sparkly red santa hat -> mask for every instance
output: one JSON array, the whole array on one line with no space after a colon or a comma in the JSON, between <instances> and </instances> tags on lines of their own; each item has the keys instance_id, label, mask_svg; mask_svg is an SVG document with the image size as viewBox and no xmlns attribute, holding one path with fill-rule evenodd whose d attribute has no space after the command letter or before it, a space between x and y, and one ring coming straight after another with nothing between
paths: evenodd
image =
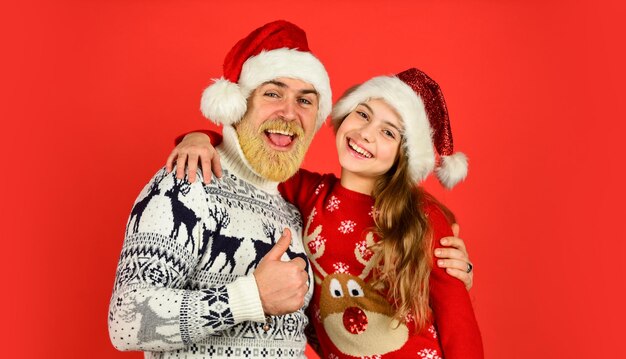
<instances>
[{"instance_id":1,"label":"sparkly red santa hat","mask_svg":"<svg viewBox=\"0 0 626 359\"><path fill-rule=\"evenodd\" d=\"M438 84L423 72L415 68L411 68L394 76L383 76L375 77L358 86L340 98L333 109L331 116L333 123L339 122L355 109L357 105L372 99L382 99L394 108L403 120L404 126L403 142L409 161L409 170L412 178L416 183L424 180L435 168L436 160L433 145L440 157L439 163L435 171L439 180L446 188L450 189L466 178L468 165L466 156L462 153L454 153L452 135L448 113L443 94Z\"/></svg>"},{"instance_id":2,"label":"sparkly red santa hat","mask_svg":"<svg viewBox=\"0 0 626 359\"><path fill-rule=\"evenodd\" d=\"M233 125L241 120L247 109L247 99L254 89L266 82L277 78L284 77L297 79L310 83L315 88L319 95L319 108L316 124L318 129L330 113L332 105L332 96L328 74L322 64L310 51L305 32L297 26L284 20L279 20L267 24L255 30L236 44L226 56L223 66L224 76L219 79L213 79L214 83L209 86L204 90L201 101L201 111L203 115L217 124Z\"/></svg>"}]
</instances>

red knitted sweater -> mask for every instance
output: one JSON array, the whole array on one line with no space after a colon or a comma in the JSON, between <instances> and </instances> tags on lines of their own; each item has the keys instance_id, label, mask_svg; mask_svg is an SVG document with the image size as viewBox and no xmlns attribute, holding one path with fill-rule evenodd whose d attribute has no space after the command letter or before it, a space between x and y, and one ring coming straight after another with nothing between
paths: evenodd
<instances>
[{"instance_id":1,"label":"red knitted sweater","mask_svg":"<svg viewBox=\"0 0 626 359\"><path fill-rule=\"evenodd\" d=\"M379 239L369 231L375 225L372 217L374 200L371 196L351 191L341 186L339 180L333 175L321 175L301 169L294 177L278 187L282 195L290 202L296 205L302 214L305 228L303 236L316 279L314 295L310 308L311 320L320 342L324 358L461 358L466 359L483 358L482 341L469 296L462 282L446 274L444 270L433 265L430 280L430 303L433 313L428 325L419 332L414 331L412 319L408 318L406 325L392 322L393 309L384 296L367 284L371 277L369 262L373 253L367 247ZM436 239L452 235L450 225L437 205L431 204L423 208L428 217ZM440 246L435 239L435 246Z\"/></svg>"}]
</instances>

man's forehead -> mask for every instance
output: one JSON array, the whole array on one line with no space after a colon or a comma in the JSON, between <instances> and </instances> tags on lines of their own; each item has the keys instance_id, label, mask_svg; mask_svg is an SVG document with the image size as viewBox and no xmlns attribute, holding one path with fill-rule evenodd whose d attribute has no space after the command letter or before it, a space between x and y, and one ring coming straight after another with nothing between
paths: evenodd
<instances>
[{"instance_id":1,"label":"man's forehead","mask_svg":"<svg viewBox=\"0 0 626 359\"><path fill-rule=\"evenodd\" d=\"M311 93L318 94L313 85L305 81L295 78L281 77L279 78L273 79L265 82L260 85L259 88L268 85L272 85L283 88L287 89L291 89L297 91L305 93Z\"/></svg>"}]
</instances>

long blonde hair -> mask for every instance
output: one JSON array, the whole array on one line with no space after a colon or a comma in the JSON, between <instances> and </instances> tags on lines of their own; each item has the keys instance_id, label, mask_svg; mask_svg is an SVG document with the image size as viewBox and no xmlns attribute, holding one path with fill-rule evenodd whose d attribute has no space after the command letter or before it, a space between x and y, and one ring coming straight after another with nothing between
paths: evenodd
<instances>
[{"instance_id":1,"label":"long blonde hair","mask_svg":"<svg viewBox=\"0 0 626 359\"><path fill-rule=\"evenodd\" d=\"M379 267L374 271L372 286L382 291L396 310L395 318L400 322L406 323L409 314L413 315L416 329L424 328L430 317L431 311L429 304L429 281L433 252L433 237L432 229L423 209L426 204L434 204L440 208L450 223L456 222L453 213L431 195L415 184L410 178L408 159L403 142L399 148L394 165L384 174L377 179L372 194L375 201L376 216L374 230L381 240L372 248L377 255L372 260L379 261ZM343 120L333 123L336 132Z\"/></svg>"}]
</instances>

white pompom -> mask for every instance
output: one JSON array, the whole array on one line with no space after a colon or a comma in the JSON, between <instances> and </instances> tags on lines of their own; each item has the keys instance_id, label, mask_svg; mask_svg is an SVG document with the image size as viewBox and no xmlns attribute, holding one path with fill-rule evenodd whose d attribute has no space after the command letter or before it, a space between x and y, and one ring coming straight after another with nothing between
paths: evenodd
<instances>
[{"instance_id":1,"label":"white pompom","mask_svg":"<svg viewBox=\"0 0 626 359\"><path fill-rule=\"evenodd\" d=\"M203 91L200 110L205 117L217 124L232 125L238 122L245 114L247 107L247 102L245 97L244 97L238 84L233 83L223 77L215 80L213 84L209 86Z\"/></svg>"},{"instance_id":2,"label":"white pompom","mask_svg":"<svg viewBox=\"0 0 626 359\"><path fill-rule=\"evenodd\" d=\"M449 156L441 156L441 165L436 170L436 175L442 185L448 189L452 189L456 184L466 178L468 169L468 160L465 154L459 152Z\"/></svg>"}]
</instances>

